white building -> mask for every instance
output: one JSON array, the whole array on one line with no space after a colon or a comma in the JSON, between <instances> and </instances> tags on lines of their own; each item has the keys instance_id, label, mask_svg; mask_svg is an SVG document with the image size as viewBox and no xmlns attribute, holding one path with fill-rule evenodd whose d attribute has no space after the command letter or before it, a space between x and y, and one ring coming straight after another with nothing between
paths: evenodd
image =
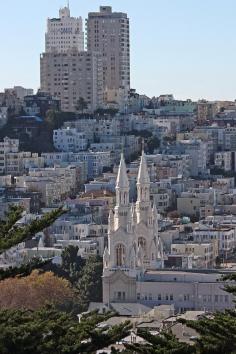
<instances>
[{"instance_id":1,"label":"white building","mask_svg":"<svg viewBox=\"0 0 236 354\"><path fill-rule=\"evenodd\" d=\"M2 142L0 142L0 174L1 174L5 173L6 165L6 154L9 153L18 153L19 149L19 140L17 139L11 139L7 137L6 136Z\"/></svg>"},{"instance_id":2,"label":"white building","mask_svg":"<svg viewBox=\"0 0 236 354\"><path fill-rule=\"evenodd\" d=\"M219 254L225 259L227 259L233 252L235 248L236 244L235 229L231 227L220 227L216 228L203 226L199 226L201 227L195 229L193 233L193 235L194 241L199 242L206 242L212 240L217 240L218 244Z\"/></svg>"},{"instance_id":3,"label":"white building","mask_svg":"<svg viewBox=\"0 0 236 354\"><path fill-rule=\"evenodd\" d=\"M8 113L8 107L1 107L0 105L0 128L6 124L7 123Z\"/></svg>"},{"instance_id":4,"label":"white building","mask_svg":"<svg viewBox=\"0 0 236 354\"><path fill-rule=\"evenodd\" d=\"M80 132L76 129L70 128L66 128L68 129L58 129L53 131L53 140L54 146L58 151L67 152L77 152L86 150L88 145L88 141L86 137L84 132Z\"/></svg>"},{"instance_id":5,"label":"white building","mask_svg":"<svg viewBox=\"0 0 236 354\"><path fill-rule=\"evenodd\" d=\"M147 170L145 156L142 155L137 182L138 199L135 205L129 203L129 183L123 156L121 160L116 185L116 204L115 209L110 211L108 234L108 248L104 250L103 265L103 300L104 304L119 302L127 303L134 302L142 303L151 307L162 304L174 304L177 311L186 311L187 309L216 311L234 307L233 296L223 290L224 283L220 280L221 274L216 271L185 271L166 271L162 269L164 257L162 243L158 235L157 208L152 208L150 200L150 182Z\"/></svg>"},{"instance_id":6,"label":"white building","mask_svg":"<svg viewBox=\"0 0 236 354\"><path fill-rule=\"evenodd\" d=\"M45 37L45 53L56 52L65 53L71 49L75 49L79 51L84 51L84 42L83 23L81 17L77 18L70 16L70 11L69 7L64 7L59 10L59 18L53 18L47 20L47 31Z\"/></svg>"},{"instance_id":7,"label":"white building","mask_svg":"<svg viewBox=\"0 0 236 354\"><path fill-rule=\"evenodd\" d=\"M231 171L232 169L232 152L230 151L225 151L223 152L219 152L215 153L215 159L214 157L215 166L219 168L224 170L225 171Z\"/></svg>"},{"instance_id":8,"label":"white building","mask_svg":"<svg viewBox=\"0 0 236 354\"><path fill-rule=\"evenodd\" d=\"M190 173L192 177L193 176L203 175L206 173L207 161L207 143L204 142L200 140L180 140L178 146L179 147L181 152L183 151L183 152L191 157Z\"/></svg>"}]
</instances>

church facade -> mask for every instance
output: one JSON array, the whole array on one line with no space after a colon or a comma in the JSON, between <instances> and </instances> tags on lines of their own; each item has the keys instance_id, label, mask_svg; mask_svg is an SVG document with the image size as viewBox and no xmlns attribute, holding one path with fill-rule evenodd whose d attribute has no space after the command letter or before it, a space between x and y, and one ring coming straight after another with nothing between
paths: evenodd
<instances>
[{"instance_id":1,"label":"church facade","mask_svg":"<svg viewBox=\"0 0 236 354\"><path fill-rule=\"evenodd\" d=\"M137 199L136 203L130 203L129 198L129 182L124 158L122 153L116 184L116 205L114 209L110 211L109 217L108 240L108 247L104 250L103 265L103 302L108 303L117 301L130 302L135 302L137 299L137 284L142 278L146 271L152 269L159 269L163 267L163 249L161 241L158 235L158 215L156 207L152 205L150 198L150 182L145 155L142 153L137 180Z\"/></svg>"},{"instance_id":2,"label":"church facade","mask_svg":"<svg viewBox=\"0 0 236 354\"><path fill-rule=\"evenodd\" d=\"M224 291L224 283L221 278L225 271L215 270L182 270L164 269L164 259L163 246L158 234L158 215L156 207L152 205L150 198L150 181L144 152L141 158L137 180L137 200L135 204L129 202L129 183L123 154L121 158L116 184L116 207L110 211L108 233L108 247L104 250L103 263L103 304L110 305L114 303L141 303L151 307L164 304L174 304L176 311L196 310L219 311L234 307L233 296Z\"/></svg>"}]
</instances>

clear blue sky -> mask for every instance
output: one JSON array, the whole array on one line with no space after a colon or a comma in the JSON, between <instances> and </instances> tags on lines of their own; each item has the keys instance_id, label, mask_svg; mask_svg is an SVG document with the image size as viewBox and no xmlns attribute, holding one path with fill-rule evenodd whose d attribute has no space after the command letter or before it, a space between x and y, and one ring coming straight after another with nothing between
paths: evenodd
<instances>
[{"instance_id":1,"label":"clear blue sky","mask_svg":"<svg viewBox=\"0 0 236 354\"><path fill-rule=\"evenodd\" d=\"M131 74L132 86L140 92L151 96L167 93L172 93L178 98L236 99L236 0L112 0L108 1L90 0L70 0L72 15L86 17L89 11L96 11L100 5L112 5L114 10L127 12L131 21ZM1 0L0 43L0 92L3 88L18 85L35 88L39 87L39 55L44 49L44 35L46 28L46 17L57 17L59 7L65 4L66 0Z\"/></svg>"}]
</instances>

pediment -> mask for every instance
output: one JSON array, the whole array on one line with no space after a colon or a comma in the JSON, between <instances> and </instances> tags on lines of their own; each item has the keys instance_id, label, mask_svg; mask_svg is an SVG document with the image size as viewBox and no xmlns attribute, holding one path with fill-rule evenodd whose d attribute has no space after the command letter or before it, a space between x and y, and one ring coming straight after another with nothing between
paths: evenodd
<instances>
[{"instance_id":1,"label":"pediment","mask_svg":"<svg viewBox=\"0 0 236 354\"><path fill-rule=\"evenodd\" d=\"M117 282L118 280L124 282L126 284L130 283L131 281L135 281L135 279L130 277L124 272L118 269L118 270L113 273L109 278L110 282Z\"/></svg>"}]
</instances>

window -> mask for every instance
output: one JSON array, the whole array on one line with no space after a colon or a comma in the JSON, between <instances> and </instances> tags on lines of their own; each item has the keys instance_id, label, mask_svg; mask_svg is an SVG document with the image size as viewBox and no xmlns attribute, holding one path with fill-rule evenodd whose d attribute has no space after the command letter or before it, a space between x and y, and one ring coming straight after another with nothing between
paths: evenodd
<instances>
[{"instance_id":1,"label":"window","mask_svg":"<svg viewBox=\"0 0 236 354\"><path fill-rule=\"evenodd\" d=\"M138 239L138 245L141 246L142 249L144 253L145 256L146 254L146 242L145 238L141 237Z\"/></svg>"},{"instance_id":2,"label":"window","mask_svg":"<svg viewBox=\"0 0 236 354\"><path fill-rule=\"evenodd\" d=\"M119 243L116 247L116 265L119 267L123 266L125 262L125 249L124 245L120 244Z\"/></svg>"}]
</instances>

